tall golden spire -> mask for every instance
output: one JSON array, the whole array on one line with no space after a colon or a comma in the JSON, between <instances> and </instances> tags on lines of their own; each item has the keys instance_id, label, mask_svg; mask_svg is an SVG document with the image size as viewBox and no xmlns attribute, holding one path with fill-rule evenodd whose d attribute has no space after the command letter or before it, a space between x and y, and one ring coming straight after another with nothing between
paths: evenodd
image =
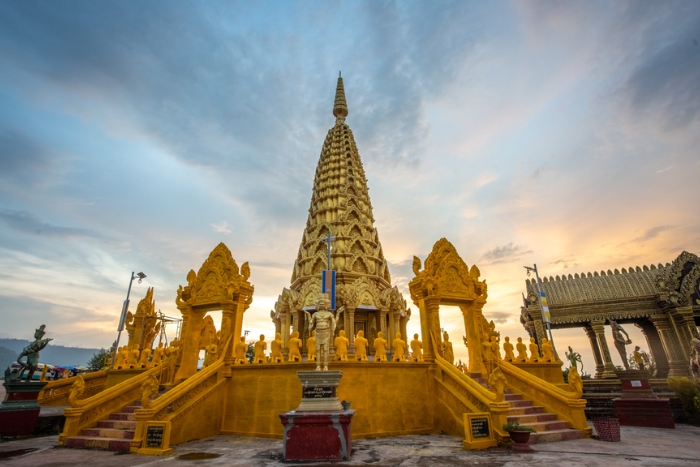
<instances>
[{"instance_id":1,"label":"tall golden spire","mask_svg":"<svg viewBox=\"0 0 700 467\"><path fill-rule=\"evenodd\" d=\"M283 290L271 316L284 341L288 341L291 326L300 333L304 341L309 335L304 310L313 310L316 299L320 296L322 271L328 268L328 249L324 240L330 235L337 239L332 245L330 268L337 272L336 308L346 310L339 315L337 329L345 329L352 344L356 332L362 330L372 343L379 331L393 337L398 331L406 339L406 326L410 313L402 296L396 287L392 287L388 266L376 228L363 165L352 131L345 121L348 111L342 77L338 76L333 112L336 119L335 125L329 130L322 146L314 179L308 216L293 270L290 287Z\"/></svg>"},{"instance_id":2,"label":"tall golden spire","mask_svg":"<svg viewBox=\"0 0 700 467\"><path fill-rule=\"evenodd\" d=\"M339 72L334 104L333 115L342 123L349 113L346 101L343 82L342 77Z\"/></svg>"}]
</instances>

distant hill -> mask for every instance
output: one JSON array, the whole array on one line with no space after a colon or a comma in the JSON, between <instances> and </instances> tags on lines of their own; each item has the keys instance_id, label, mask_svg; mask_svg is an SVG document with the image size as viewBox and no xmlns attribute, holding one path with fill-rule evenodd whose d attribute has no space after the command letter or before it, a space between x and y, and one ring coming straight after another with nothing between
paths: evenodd
<instances>
[{"instance_id":1,"label":"distant hill","mask_svg":"<svg viewBox=\"0 0 700 467\"><path fill-rule=\"evenodd\" d=\"M40 362L56 366L68 365L77 366L87 365L87 363L94 354L100 350L95 348L81 348L60 346L49 343L47 347L40 352ZM4 372L5 368L17 359L19 354L30 342L29 340L0 338L0 373Z\"/></svg>"},{"instance_id":2,"label":"distant hill","mask_svg":"<svg viewBox=\"0 0 700 467\"><path fill-rule=\"evenodd\" d=\"M0 346L0 374L3 374L5 369L15 361L18 354L11 350Z\"/></svg>"}]
</instances>

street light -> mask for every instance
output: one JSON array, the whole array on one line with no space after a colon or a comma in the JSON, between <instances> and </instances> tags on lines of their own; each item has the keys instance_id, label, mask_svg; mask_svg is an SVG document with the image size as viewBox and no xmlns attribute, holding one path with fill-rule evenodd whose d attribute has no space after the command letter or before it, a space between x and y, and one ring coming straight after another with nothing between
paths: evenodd
<instances>
[{"instance_id":1,"label":"street light","mask_svg":"<svg viewBox=\"0 0 700 467\"><path fill-rule=\"evenodd\" d=\"M555 359L558 358L552 335L551 328L551 317L547 303L546 298L546 294L543 292L536 264L534 264L533 267L525 266L523 267L527 270L527 274L529 277L534 270L538 289L538 294L537 294L543 321L546 324L549 335L550 340L555 357Z\"/></svg>"},{"instance_id":2,"label":"street light","mask_svg":"<svg viewBox=\"0 0 700 467\"><path fill-rule=\"evenodd\" d=\"M124 301L119 323L118 330L118 336L116 341L114 345L112 356L112 361L111 368L113 368L116 360L116 355L119 343L120 337L125 325L125 321L128 310L129 304L129 299L131 287L134 280L137 279L139 284L141 283L143 279L147 277L142 271L136 274L132 271L130 280L128 288L126 300Z\"/></svg>"}]
</instances>

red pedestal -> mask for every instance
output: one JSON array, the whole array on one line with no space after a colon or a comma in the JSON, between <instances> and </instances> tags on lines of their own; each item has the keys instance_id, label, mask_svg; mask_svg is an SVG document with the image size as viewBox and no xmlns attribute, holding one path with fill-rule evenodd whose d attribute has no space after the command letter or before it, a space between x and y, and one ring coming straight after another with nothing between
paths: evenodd
<instances>
[{"instance_id":1,"label":"red pedestal","mask_svg":"<svg viewBox=\"0 0 700 467\"><path fill-rule=\"evenodd\" d=\"M6 395L5 399L0 407L0 435L6 437L27 436L33 434L36 428L37 423L40 411L40 407L37 401L38 396L41 390L47 383L43 382L25 381L19 382L5 382Z\"/></svg>"},{"instance_id":2,"label":"red pedestal","mask_svg":"<svg viewBox=\"0 0 700 467\"><path fill-rule=\"evenodd\" d=\"M614 406L621 425L666 428L675 428L673 415L670 404L669 399L651 399L645 398L639 399L627 398L613 399Z\"/></svg>"},{"instance_id":3,"label":"red pedestal","mask_svg":"<svg viewBox=\"0 0 700 467\"><path fill-rule=\"evenodd\" d=\"M355 410L337 412L290 412L279 415L284 428L284 447L283 452L284 460L348 460L351 452L351 423Z\"/></svg>"}]
</instances>

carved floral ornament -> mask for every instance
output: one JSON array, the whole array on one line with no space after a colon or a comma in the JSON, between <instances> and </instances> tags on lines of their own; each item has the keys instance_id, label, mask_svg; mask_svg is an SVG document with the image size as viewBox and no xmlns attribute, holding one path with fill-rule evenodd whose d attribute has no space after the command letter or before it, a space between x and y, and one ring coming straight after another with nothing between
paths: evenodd
<instances>
[{"instance_id":1,"label":"carved floral ornament","mask_svg":"<svg viewBox=\"0 0 700 467\"><path fill-rule=\"evenodd\" d=\"M436 243L426 260L424 271L420 270L421 264L418 258L414 256L413 270L416 276L409 285L412 299L417 300L421 297L459 297L463 299L485 301L487 297L487 286L485 281L479 281L480 271L475 265L470 269L461 258L452 244L444 238Z\"/></svg>"},{"instance_id":2,"label":"carved floral ornament","mask_svg":"<svg viewBox=\"0 0 700 467\"><path fill-rule=\"evenodd\" d=\"M252 302L254 288L248 280L250 276L250 268L247 262L243 264L240 270L231 253L224 243L221 243L214 248L197 273L192 270L187 275L188 285L184 287L180 286L177 293L176 302L178 306L193 306L215 302L223 302L233 300L235 295L244 294L246 307Z\"/></svg>"}]
</instances>

